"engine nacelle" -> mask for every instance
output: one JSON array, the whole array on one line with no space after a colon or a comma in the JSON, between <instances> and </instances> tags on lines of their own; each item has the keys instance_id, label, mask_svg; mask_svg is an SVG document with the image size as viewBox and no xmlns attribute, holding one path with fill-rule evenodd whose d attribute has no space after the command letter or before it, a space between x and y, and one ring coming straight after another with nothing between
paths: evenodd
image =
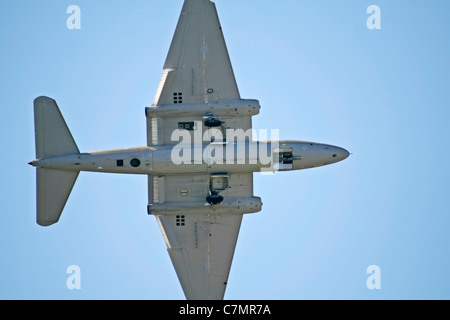
<instances>
[{"instance_id":1,"label":"engine nacelle","mask_svg":"<svg viewBox=\"0 0 450 320\"><path fill-rule=\"evenodd\" d=\"M214 116L253 116L259 114L260 108L259 100L247 99L236 99L234 100L228 100L205 104L171 104L154 107L146 107L145 111L147 118L160 117L164 118L173 117L181 117L202 116L208 113L214 114Z\"/></svg>"},{"instance_id":2,"label":"engine nacelle","mask_svg":"<svg viewBox=\"0 0 450 320\"><path fill-rule=\"evenodd\" d=\"M165 202L161 204L148 204L148 214L159 215L177 215L181 214L185 215L194 214L238 214L253 213L261 211L262 207L262 203L261 198L253 196L254 197L232 197L226 198L219 204L215 205L211 205L204 201L202 202L195 201L175 202Z\"/></svg>"}]
</instances>

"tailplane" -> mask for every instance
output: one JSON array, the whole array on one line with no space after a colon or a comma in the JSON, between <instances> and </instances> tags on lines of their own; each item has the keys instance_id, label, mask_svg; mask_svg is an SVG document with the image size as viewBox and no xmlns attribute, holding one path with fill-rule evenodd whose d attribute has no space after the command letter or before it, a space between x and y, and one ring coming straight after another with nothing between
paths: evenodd
<instances>
[{"instance_id":1,"label":"tailplane","mask_svg":"<svg viewBox=\"0 0 450 320\"><path fill-rule=\"evenodd\" d=\"M36 159L46 158L76 153L80 152L54 99L46 97L37 97L34 101L35 131L36 151Z\"/></svg>"},{"instance_id":2,"label":"tailplane","mask_svg":"<svg viewBox=\"0 0 450 320\"><path fill-rule=\"evenodd\" d=\"M56 103L53 99L46 97L39 97L34 100L36 155L36 160L47 158L79 153L79 150ZM41 168L38 167L36 176L37 204L37 223L42 226L48 226L58 222L64 207L80 171L70 171Z\"/></svg>"},{"instance_id":3,"label":"tailplane","mask_svg":"<svg viewBox=\"0 0 450 320\"><path fill-rule=\"evenodd\" d=\"M65 205L80 171L68 171L52 169L37 168L36 180L37 192L37 223L42 226L49 226L58 222Z\"/></svg>"}]
</instances>

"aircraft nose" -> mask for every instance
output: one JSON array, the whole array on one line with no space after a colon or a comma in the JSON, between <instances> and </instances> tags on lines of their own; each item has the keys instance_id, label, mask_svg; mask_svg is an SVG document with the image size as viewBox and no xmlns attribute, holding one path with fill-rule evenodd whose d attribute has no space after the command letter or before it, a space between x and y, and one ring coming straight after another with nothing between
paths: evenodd
<instances>
[{"instance_id":1,"label":"aircraft nose","mask_svg":"<svg viewBox=\"0 0 450 320\"><path fill-rule=\"evenodd\" d=\"M341 161L349 157L350 154L346 149L338 147L334 147L333 153L332 156L335 160L336 162Z\"/></svg>"}]
</instances>

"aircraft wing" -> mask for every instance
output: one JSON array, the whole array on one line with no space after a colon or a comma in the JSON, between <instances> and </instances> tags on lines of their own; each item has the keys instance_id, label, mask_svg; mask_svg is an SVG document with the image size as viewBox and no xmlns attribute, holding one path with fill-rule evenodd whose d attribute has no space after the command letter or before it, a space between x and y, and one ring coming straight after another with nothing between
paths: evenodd
<instances>
[{"instance_id":1,"label":"aircraft wing","mask_svg":"<svg viewBox=\"0 0 450 320\"><path fill-rule=\"evenodd\" d=\"M168 214L155 214L157 220L167 246L169 254L184 292L187 299L203 300L216 299L223 299L243 215L231 212L185 213L182 207L193 203L203 201L205 206L210 206L204 201L209 192L210 174L198 174L194 175L158 176L149 176L149 196L151 203L178 204L179 212ZM228 187L220 194L225 198L253 195L253 175L249 174L231 174L228 179Z\"/></svg>"},{"instance_id":2,"label":"aircraft wing","mask_svg":"<svg viewBox=\"0 0 450 320\"><path fill-rule=\"evenodd\" d=\"M207 111L199 112L201 104L205 109L212 110L219 105L227 107L234 107L236 103L242 105L247 100L241 100L214 2L207 0L185 0L171 45L164 65L163 72L152 106L146 108L147 122L147 138L148 146L154 146L179 143L178 139L172 140L172 135L175 130L180 128L189 130L193 138L197 136L197 132L201 138L207 129L202 123L202 118ZM252 123L250 114L239 113L239 116L221 116L222 125L220 129L225 137L226 129L239 129L250 133L243 137L237 137L236 140L252 139L251 131ZM167 116L161 115L168 110L173 111L176 108L180 116ZM221 140L216 138L215 142Z\"/></svg>"},{"instance_id":3,"label":"aircraft wing","mask_svg":"<svg viewBox=\"0 0 450 320\"><path fill-rule=\"evenodd\" d=\"M186 0L184 4L164 66L164 70L153 105L157 106L166 104L181 103L185 104L208 103L221 100L240 99L239 91L236 82L214 2L207 0Z\"/></svg>"},{"instance_id":4,"label":"aircraft wing","mask_svg":"<svg viewBox=\"0 0 450 320\"><path fill-rule=\"evenodd\" d=\"M178 128L190 133L191 141L202 144L252 140L251 131L253 110L259 111L259 102L241 99L228 54L214 2L209 0L185 0L164 67L163 73L152 107L146 107L148 146L170 150L165 146L179 143L178 139L173 140L172 135ZM253 201L253 173L224 175L219 181L226 181L226 187L218 188L224 200L222 204L210 205L207 200L215 174L183 174L181 169L178 173L163 176L149 175L149 214L155 215L166 243L169 254L187 299L222 299L224 294L243 214L249 212L239 201ZM221 122L213 128L223 134L221 139L217 136L212 137L204 119L213 113ZM233 138L226 136L228 129L238 129L247 133ZM166 161L171 161L168 155Z\"/></svg>"}]
</instances>

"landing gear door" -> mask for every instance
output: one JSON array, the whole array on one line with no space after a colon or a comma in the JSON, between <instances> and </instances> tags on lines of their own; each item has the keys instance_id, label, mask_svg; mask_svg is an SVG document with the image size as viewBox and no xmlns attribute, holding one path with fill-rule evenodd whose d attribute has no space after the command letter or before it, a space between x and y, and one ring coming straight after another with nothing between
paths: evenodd
<instances>
[{"instance_id":1,"label":"landing gear door","mask_svg":"<svg viewBox=\"0 0 450 320\"><path fill-rule=\"evenodd\" d=\"M293 148L291 147L284 146L279 148L274 149L273 155L274 159L273 158L274 168L276 170L292 170L293 168Z\"/></svg>"}]
</instances>

